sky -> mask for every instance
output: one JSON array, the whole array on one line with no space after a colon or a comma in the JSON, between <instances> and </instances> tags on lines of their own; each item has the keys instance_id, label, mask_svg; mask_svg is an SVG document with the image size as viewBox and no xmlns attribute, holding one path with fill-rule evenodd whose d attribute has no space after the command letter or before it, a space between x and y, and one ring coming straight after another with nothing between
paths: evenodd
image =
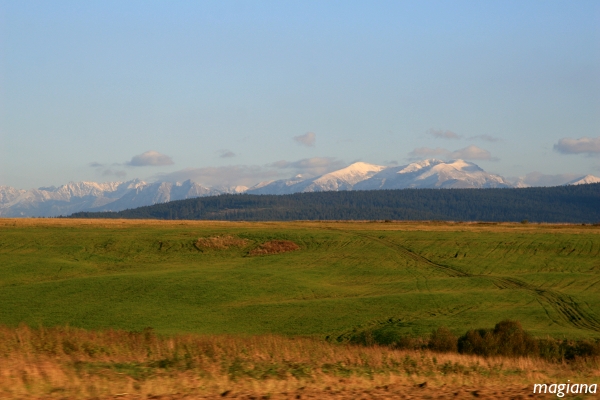
<instances>
[{"instance_id":1,"label":"sky","mask_svg":"<svg viewBox=\"0 0 600 400\"><path fill-rule=\"evenodd\" d=\"M429 158L464 159L512 180L522 176L529 184L557 184L588 174L600 176L600 2L595 1L240 1L0 1L0 184L23 189L65 184L70 181L121 181L133 179L181 181L189 179L208 186L255 184L259 181L325 173L359 161L382 165L402 165Z\"/></svg>"}]
</instances>

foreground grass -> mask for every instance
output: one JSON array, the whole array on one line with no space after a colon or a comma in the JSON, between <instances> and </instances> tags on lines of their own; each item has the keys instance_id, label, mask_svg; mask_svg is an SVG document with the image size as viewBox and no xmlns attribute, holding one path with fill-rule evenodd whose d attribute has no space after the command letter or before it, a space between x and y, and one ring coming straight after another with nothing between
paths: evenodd
<instances>
[{"instance_id":1,"label":"foreground grass","mask_svg":"<svg viewBox=\"0 0 600 400\"><path fill-rule=\"evenodd\" d=\"M454 398L463 392L470 397L488 394L503 399L508 393L525 397L531 394L534 382L570 382L600 383L600 360L582 360L571 364L549 363L536 359L483 358L472 356L415 351L390 350L384 347L364 347L334 344L312 338L288 338L270 335L242 337L185 335L159 336L148 330L136 333L116 330L90 331L66 327L61 328L35 329L22 325L17 328L0 328L0 398L162 398L199 398L241 397L250 398L293 398L304 393L320 394L318 398L370 398L369 394L382 393L379 398L400 398L404 395L434 394L439 398L445 393Z\"/></svg>"},{"instance_id":2,"label":"foreground grass","mask_svg":"<svg viewBox=\"0 0 600 400\"><path fill-rule=\"evenodd\" d=\"M23 321L31 326L74 326L89 329L141 330L151 325L160 334L194 333L205 334L268 334L341 338L351 333L392 323L401 335L423 336L441 325L448 326L456 335L506 319L520 320L526 330L539 337L598 338L600 328L600 226L569 225L345 222L247 223L176 221L0 219L0 323L15 327ZM268 243L295 243L295 251L262 254ZM226 237L232 245L209 245Z\"/></svg>"}]
</instances>

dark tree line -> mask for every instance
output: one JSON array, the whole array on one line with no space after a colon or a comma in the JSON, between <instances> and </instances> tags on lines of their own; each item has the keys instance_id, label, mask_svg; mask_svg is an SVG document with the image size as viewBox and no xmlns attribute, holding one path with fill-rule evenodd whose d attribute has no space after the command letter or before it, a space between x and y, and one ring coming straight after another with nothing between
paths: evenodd
<instances>
[{"instance_id":1,"label":"dark tree line","mask_svg":"<svg viewBox=\"0 0 600 400\"><path fill-rule=\"evenodd\" d=\"M288 195L264 195L232 194L175 201L116 212L79 212L70 216L76 218L184 219L265 221L270 220L441 220L464 221L490 221L497 222L512 221L588 223L600 223L600 184L540 188L498 189L418 189L300 193Z\"/></svg>"}]
</instances>

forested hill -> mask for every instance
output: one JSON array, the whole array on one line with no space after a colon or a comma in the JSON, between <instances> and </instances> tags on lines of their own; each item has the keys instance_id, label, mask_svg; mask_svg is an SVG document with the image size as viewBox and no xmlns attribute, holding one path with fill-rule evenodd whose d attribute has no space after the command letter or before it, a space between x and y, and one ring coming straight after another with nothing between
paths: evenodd
<instances>
[{"instance_id":1,"label":"forested hill","mask_svg":"<svg viewBox=\"0 0 600 400\"><path fill-rule=\"evenodd\" d=\"M594 184L541 188L497 189L415 189L300 193L288 195L266 195L232 194L176 201L117 212L83 212L72 214L75 218L183 219L230 220L264 221L269 220L443 220L466 221L510 221L596 223L600 222L600 183Z\"/></svg>"}]
</instances>

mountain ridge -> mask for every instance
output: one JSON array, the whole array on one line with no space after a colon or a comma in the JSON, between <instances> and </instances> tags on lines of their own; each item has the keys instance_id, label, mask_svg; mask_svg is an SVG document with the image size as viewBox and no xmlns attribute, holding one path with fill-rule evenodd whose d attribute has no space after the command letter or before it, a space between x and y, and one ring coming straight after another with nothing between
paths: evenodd
<instances>
[{"instance_id":1,"label":"mountain ridge","mask_svg":"<svg viewBox=\"0 0 600 400\"><path fill-rule=\"evenodd\" d=\"M400 166L384 166L362 162L356 162L344 168L313 177L296 176L290 179L262 182L248 188L244 186L220 187L207 187L191 180L175 183L166 181L148 182L138 179L122 182L109 182L101 183L90 181L72 182L56 187L52 186L26 190L0 185L0 217L51 217L87 211L91 212L118 211L177 200L233 193L276 195L330 191L372 190L418 188L424 189L461 188L499 188L522 187L521 182L514 185L501 176L486 172L476 164L459 159L448 161L428 159ZM575 185L600 182L600 179L589 174L566 184Z\"/></svg>"}]
</instances>

